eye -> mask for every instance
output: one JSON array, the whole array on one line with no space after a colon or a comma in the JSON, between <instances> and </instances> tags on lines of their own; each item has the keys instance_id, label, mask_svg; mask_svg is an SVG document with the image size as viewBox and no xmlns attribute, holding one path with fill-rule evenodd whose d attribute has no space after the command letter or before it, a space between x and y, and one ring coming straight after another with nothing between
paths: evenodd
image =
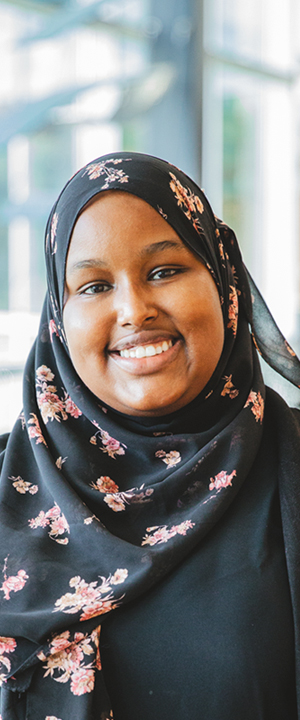
<instances>
[{"instance_id":1,"label":"eye","mask_svg":"<svg viewBox=\"0 0 300 720\"><path fill-rule=\"evenodd\" d=\"M88 286L82 289L80 292L81 295L91 295L104 293L111 289L111 285L108 284L103 282L101 284L100 282Z\"/></svg>"},{"instance_id":2,"label":"eye","mask_svg":"<svg viewBox=\"0 0 300 720\"><path fill-rule=\"evenodd\" d=\"M161 280L169 278L181 273L184 272L184 268L174 267L166 267L162 268L158 268L154 270L150 273L149 278L151 280Z\"/></svg>"}]
</instances>

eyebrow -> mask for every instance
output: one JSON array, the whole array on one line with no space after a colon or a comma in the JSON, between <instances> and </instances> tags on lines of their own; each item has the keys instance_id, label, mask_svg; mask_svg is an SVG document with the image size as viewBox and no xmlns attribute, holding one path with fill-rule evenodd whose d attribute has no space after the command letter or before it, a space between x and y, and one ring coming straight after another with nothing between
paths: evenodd
<instances>
[{"instance_id":1,"label":"eyebrow","mask_svg":"<svg viewBox=\"0 0 300 720\"><path fill-rule=\"evenodd\" d=\"M184 249L184 245L176 241L166 240L155 243L155 242L143 248L139 253L140 257L143 257L164 251L166 249L175 249L180 251ZM71 273L75 271L80 269L91 268L100 268L107 267L106 263L99 259L95 259L91 258L87 259L81 260L72 264L70 268Z\"/></svg>"},{"instance_id":2,"label":"eyebrow","mask_svg":"<svg viewBox=\"0 0 300 720\"><path fill-rule=\"evenodd\" d=\"M147 246L141 250L140 255L142 257L153 254L157 252L160 252L166 249L177 249L181 250L184 249L184 245L174 240L164 240L166 241L161 241L157 243L153 243Z\"/></svg>"}]
</instances>

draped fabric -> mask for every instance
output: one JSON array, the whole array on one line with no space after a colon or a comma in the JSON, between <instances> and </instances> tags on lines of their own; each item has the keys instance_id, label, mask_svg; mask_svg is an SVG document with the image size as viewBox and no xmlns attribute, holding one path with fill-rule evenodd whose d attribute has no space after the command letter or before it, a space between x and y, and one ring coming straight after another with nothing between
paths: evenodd
<instances>
[{"instance_id":1,"label":"draped fabric","mask_svg":"<svg viewBox=\"0 0 300 720\"><path fill-rule=\"evenodd\" d=\"M234 233L215 217L203 192L185 174L167 162L144 155L126 152L104 156L83 168L68 182L54 206L47 225L45 243L48 285L38 336L28 359L24 374L23 409L9 437L2 459L0 494L0 564L3 570L0 591L1 720L26 719L69 720L72 716L84 720L113 718L113 712L103 677L99 650L101 626L111 613L148 593L198 547L227 512L251 471L259 451L264 425L265 390L257 355L258 348L267 362L295 385L300 386L300 362L277 327L255 285L245 269ZM216 284L223 313L225 337L223 351L215 371L200 395L183 409L165 417L141 419L120 414L96 398L78 376L70 358L62 317L66 258L73 227L81 211L91 198L106 190L123 190L144 199L166 220L209 269ZM278 397L274 419L278 441L278 480L288 576L294 618L297 688L300 696L300 657L299 516L300 502L299 479L299 428L297 416Z\"/></svg>"}]
</instances>

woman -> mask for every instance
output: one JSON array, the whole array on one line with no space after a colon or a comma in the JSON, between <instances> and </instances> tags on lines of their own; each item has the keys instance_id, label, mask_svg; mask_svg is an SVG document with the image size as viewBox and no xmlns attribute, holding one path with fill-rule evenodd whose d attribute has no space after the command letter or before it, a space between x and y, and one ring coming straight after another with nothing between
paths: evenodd
<instances>
[{"instance_id":1,"label":"woman","mask_svg":"<svg viewBox=\"0 0 300 720\"><path fill-rule=\"evenodd\" d=\"M1 462L1 558L3 574L0 617L2 677L1 720L101 720L178 720L184 718L210 720L300 720L300 706L299 467L299 418L276 393L264 388L256 348L275 369L300 386L300 363L280 333L244 267L233 231L215 218L202 191L182 172L162 160L134 153L107 154L79 171L65 187L50 215L46 236L48 289L38 338L27 362L24 379L24 409L9 438Z\"/></svg>"}]
</instances>

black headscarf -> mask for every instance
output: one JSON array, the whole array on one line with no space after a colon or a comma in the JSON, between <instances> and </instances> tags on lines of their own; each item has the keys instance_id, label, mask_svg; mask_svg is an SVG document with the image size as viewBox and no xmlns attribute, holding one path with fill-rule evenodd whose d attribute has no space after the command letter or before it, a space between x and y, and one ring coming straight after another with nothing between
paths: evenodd
<instances>
[{"instance_id":1,"label":"black headscarf","mask_svg":"<svg viewBox=\"0 0 300 720\"><path fill-rule=\"evenodd\" d=\"M83 168L68 182L54 206L47 225L46 248L48 287L38 337L30 354L24 374L24 409L11 432L2 462L0 498L0 563L3 569L0 593L1 719L25 718L25 694L28 717L91 719L97 702L97 717L112 718L112 713L102 676L99 645L100 625L109 612L140 597L188 555L224 514L247 477L257 455L263 428L265 390L257 355L257 347L269 364L296 385L300 386L300 362L282 336L244 266L234 233L214 216L204 193L180 170L161 160L140 154L126 152L104 156ZM89 200L106 189L128 191L149 203L170 225L207 266L218 288L224 321L225 338L223 351L216 369L200 395L182 410L158 419L138 419L117 413L92 394L80 379L70 359L62 318L66 256L75 221ZM299 650L299 562L296 549L299 538L299 442L297 421L283 401L279 400L280 467L278 471L285 545L295 624L296 654Z\"/></svg>"}]
</instances>

